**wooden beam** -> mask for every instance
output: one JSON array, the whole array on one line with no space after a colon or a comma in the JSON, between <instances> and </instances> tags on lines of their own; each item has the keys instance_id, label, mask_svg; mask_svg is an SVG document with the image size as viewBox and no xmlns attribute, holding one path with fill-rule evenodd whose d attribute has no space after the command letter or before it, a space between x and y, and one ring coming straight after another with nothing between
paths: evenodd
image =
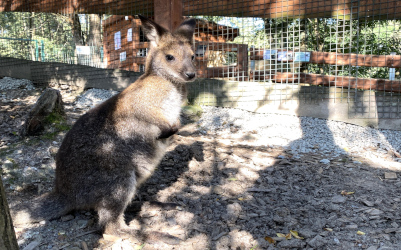
<instances>
[{"instance_id":1,"label":"wooden beam","mask_svg":"<svg viewBox=\"0 0 401 250\"><path fill-rule=\"evenodd\" d=\"M153 0L146 1L144 0L123 0L119 1L113 0L44 0L16 0L12 1L8 0L0 0L0 11L5 12L42 12L66 14L83 13L122 15L127 15L142 14L146 16L153 16Z\"/></svg>"},{"instance_id":2,"label":"wooden beam","mask_svg":"<svg viewBox=\"0 0 401 250\"><path fill-rule=\"evenodd\" d=\"M184 7L184 15L205 15L254 17L273 18L308 18L323 17L341 19L353 19L362 17L368 19L401 19L401 5L398 0L379 1L375 0L362 0L358 1L350 0L334 0L330 1L324 0L257 0L249 1L221 0L217 1L213 0L197 0L194 5L194 1L188 2Z\"/></svg>"},{"instance_id":3,"label":"wooden beam","mask_svg":"<svg viewBox=\"0 0 401 250\"><path fill-rule=\"evenodd\" d=\"M353 54L347 54L332 52L311 52L310 61L306 63L327 64L341 66L349 65L354 66L379 67L401 68L401 55L375 55ZM263 50L255 50L250 52L250 60L263 60Z\"/></svg>"},{"instance_id":4,"label":"wooden beam","mask_svg":"<svg viewBox=\"0 0 401 250\"><path fill-rule=\"evenodd\" d=\"M258 72L254 72L252 77L257 80L263 80L270 79L277 83L307 83L313 85L319 85L331 87L340 87L357 89L368 90L372 90L392 92L396 92L401 93L401 81L394 81L382 79L359 78L343 76L325 75L314 74L296 73L282 73L278 72L274 74L269 75L267 71L266 75L263 71Z\"/></svg>"},{"instance_id":5,"label":"wooden beam","mask_svg":"<svg viewBox=\"0 0 401 250\"><path fill-rule=\"evenodd\" d=\"M389 0L385 1L371 0L333 0L329 1L325 0L251 0L247 1L229 0L206 0L188 1L182 7L182 0L118 0L35 0L0 0L0 11L41 12L47 12L71 14L72 13L87 13L121 15L127 15L142 14L146 16L160 16L160 12L154 13L154 7L160 8L167 7L173 16L185 16L208 15L273 18L312 18L321 17L341 19L354 19L358 18L369 19L401 19L401 5L399 0ZM180 8L184 11L179 12L171 12ZM177 20L173 20L173 26L177 24Z\"/></svg>"},{"instance_id":6,"label":"wooden beam","mask_svg":"<svg viewBox=\"0 0 401 250\"><path fill-rule=\"evenodd\" d=\"M154 16L155 22L159 24L165 28L171 31L172 31L178 27L181 23L183 19L182 16L182 0L154 0Z\"/></svg>"}]
</instances>

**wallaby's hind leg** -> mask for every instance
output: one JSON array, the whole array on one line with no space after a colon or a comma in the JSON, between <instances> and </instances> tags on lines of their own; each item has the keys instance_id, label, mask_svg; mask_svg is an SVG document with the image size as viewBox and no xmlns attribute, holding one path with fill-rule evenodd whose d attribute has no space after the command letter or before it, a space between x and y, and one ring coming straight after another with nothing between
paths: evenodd
<instances>
[{"instance_id":1,"label":"wallaby's hind leg","mask_svg":"<svg viewBox=\"0 0 401 250\"><path fill-rule=\"evenodd\" d=\"M100 227L104 228L104 233L107 234L113 235L117 235L121 234L121 230L130 228L126 225L126 224L124 220L124 215L123 214L124 210L119 210L122 212L118 214L115 210L104 208L100 208L99 210L98 208L99 223Z\"/></svg>"}]
</instances>

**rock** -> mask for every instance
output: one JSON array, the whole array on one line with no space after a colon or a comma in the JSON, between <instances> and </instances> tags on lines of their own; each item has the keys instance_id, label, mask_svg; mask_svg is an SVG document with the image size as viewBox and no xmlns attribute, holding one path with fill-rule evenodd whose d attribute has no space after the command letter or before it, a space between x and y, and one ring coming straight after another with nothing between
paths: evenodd
<instances>
[{"instance_id":1,"label":"rock","mask_svg":"<svg viewBox=\"0 0 401 250\"><path fill-rule=\"evenodd\" d=\"M89 222L89 220L79 220L78 219L77 224L78 229L82 229L87 227Z\"/></svg>"},{"instance_id":2,"label":"rock","mask_svg":"<svg viewBox=\"0 0 401 250\"><path fill-rule=\"evenodd\" d=\"M291 248L290 249L294 248L303 249L305 247L306 243L303 241L299 239L293 239L289 240L284 240L278 243L277 246L280 249L284 248L285 249Z\"/></svg>"},{"instance_id":3,"label":"rock","mask_svg":"<svg viewBox=\"0 0 401 250\"><path fill-rule=\"evenodd\" d=\"M358 225L354 224L349 224L351 225L347 225L346 228L349 229L357 229L358 227Z\"/></svg>"},{"instance_id":4,"label":"rock","mask_svg":"<svg viewBox=\"0 0 401 250\"><path fill-rule=\"evenodd\" d=\"M394 172L385 172L384 174L384 178L387 179L397 179L397 174Z\"/></svg>"},{"instance_id":5,"label":"rock","mask_svg":"<svg viewBox=\"0 0 401 250\"><path fill-rule=\"evenodd\" d=\"M14 163L9 160L5 160L7 161L4 161L3 166L3 168L7 168L10 169L14 166Z\"/></svg>"},{"instance_id":6,"label":"rock","mask_svg":"<svg viewBox=\"0 0 401 250\"><path fill-rule=\"evenodd\" d=\"M385 232L386 234L395 232L399 229L397 228L388 228L384 230L384 234Z\"/></svg>"},{"instance_id":7,"label":"rock","mask_svg":"<svg viewBox=\"0 0 401 250\"><path fill-rule=\"evenodd\" d=\"M375 246L371 246L366 249L367 250L377 250L377 247Z\"/></svg>"},{"instance_id":8,"label":"rock","mask_svg":"<svg viewBox=\"0 0 401 250\"><path fill-rule=\"evenodd\" d=\"M61 221L66 222L74 219L74 216L70 214L68 215L66 215L61 217Z\"/></svg>"},{"instance_id":9,"label":"rock","mask_svg":"<svg viewBox=\"0 0 401 250\"><path fill-rule=\"evenodd\" d=\"M308 245L314 248L315 249L321 249L322 246L326 244L326 241L322 236L318 235L316 236L312 239L309 242L308 240Z\"/></svg>"},{"instance_id":10,"label":"rock","mask_svg":"<svg viewBox=\"0 0 401 250\"><path fill-rule=\"evenodd\" d=\"M36 241L33 241L30 243L24 248L22 249L25 250L32 250L37 249L37 248L40 244L42 242L38 241L34 240Z\"/></svg>"},{"instance_id":11,"label":"rock","mask_svg":"<svg viewBox=\"0 0 401 250\"><path fill-rule=\"evenodd\" d=\"M55 156L56 155L58 151L58 147L50 147L49 149L49 153L53 156Z\"/></svg>"},{"instance_id":12,"label":"rock","mask_svg":"<svg viewBox=\"0 0 401 250\"><path fill-rule=\"evenodd\" d=\"M311 238L317 235L317 233L309 229L303 229L298 232L299 234L299 236L306 238Z\"/></svg>"},{"instance_id":13,"label":"rock","mask_svg":"<svg viewBox=\"0 0 401 250\"><path fill-rule=\"evenodd\" d=\"M223 188L219 186L215 186L213 189L213 191L214 193L219 195L223 195L225 191L224 190Z\"/></svg>"},{"instance_id":14,"label":"rock","mask_svg":"<svg viewBox=\"0 0 401 250\"><path fill-rule=\"evenodd\" d=\"M362 203L367 206L369 207L373 207L374 205L374 203L367 200L362 200Z\"/></svg>"},{"instance_id":15,"label":"rock","mask_svg":"<svg viewBox=\"0 0 401 250\"><path fill-rule=\"evenodd\" d=\"M36 103L30 111L20 132L20 136L26 136L39 134L41 132L45 129L46 122L46 118L51 114L55 114L64 115L64 110L63 103L61 95L59 91L54 89L48 88L42 94L39 98Z\"/></svg>"},{"instance_id":16,"label":"rock","mask_svg":"<svg viewBox=\"0 0 401 250\"><path fill-rule=\"evenodd\" d=\"M60 89L65 90L69 89L69 85L63 84L61 86L60 84Z\"/></svg>"},{"instance_id":17,"label":"rock","mask_svg":"<svg viewBox=\"0 0 401 250\"><path fill-rule=\"evenodd\" d=\"M325 164L329 164L330 162L331 161L327 159L323 159L318 162Z\"/></svg>"},{"instance_id":18,"label":"rock","mask_svg":"<svg viewBox=\"0 0 401 250\"><path fill-rule=\"evenodd\" d=\"M334 238L333 240L335 244L339 245L340 244L340 240L338 238Z\"/></svg>"},{"instance_id":19,"label":"rock","mask_svg":"<svg viewBox=\"0 0 401 250\"><path fill-rule=\"evenodd\" d=\"M365 211L367 213L372 216L376 216L381 214L384 213L380 210L373 208L371 209L369 209Z\"/></svg>"},{"instance_id":20,"label":"rock","mask_svg":"<svg viewBox=\"0 0 401 250\"><path fill-rule=\"evenodd\" d=\"M344 203L346 201L346 197L345 197L341 195L335 195L337 196L332 197L331 202L334 203Z\"/></svg>"}]
</instances>

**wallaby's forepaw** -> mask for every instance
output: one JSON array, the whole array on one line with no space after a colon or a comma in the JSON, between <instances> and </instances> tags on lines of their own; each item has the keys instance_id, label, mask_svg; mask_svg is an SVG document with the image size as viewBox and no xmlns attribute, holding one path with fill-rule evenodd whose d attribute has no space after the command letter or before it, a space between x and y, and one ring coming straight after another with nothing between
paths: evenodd
<instances>
[{"instance_id":1,"label":"wallaby's forepaw","mask_svg":"<svg viewBox=\"0 0 401 250\"><path fill-rule=\"evenodd\" d=\"M174 126L167 130L162 130L160 135L156 138L159 139L164 139L168 138L172 136L178 132L179 128Z\"/></svg>"},{"instance_id":2,"label":"wallaby's forepaw","mask_svg":"<svg viewBox=\"0 0 401 250\"><path fill-rule=\"evenodd\" d=\"M178 120L177 122L168 128L161 128L161 132L157 139L164 139L168 138L177 133L181 125L180 121Z\"/></svg>"}]
</instances>

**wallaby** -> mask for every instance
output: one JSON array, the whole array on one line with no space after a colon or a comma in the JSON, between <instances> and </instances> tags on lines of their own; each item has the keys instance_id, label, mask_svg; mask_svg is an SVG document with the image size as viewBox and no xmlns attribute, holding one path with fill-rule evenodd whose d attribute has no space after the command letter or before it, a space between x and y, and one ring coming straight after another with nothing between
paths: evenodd
<instances>
[{"instance_id":1,"label":"wallaby","mask_svg":"<svg viewBox=\"0 0 401 250\"><path fill-rule=\"evenodd\" d=\"M145 17L139 16L146 36L150 42L150 50L146 60L145 73L137 80L120 93L90 110L76 121L73 127L66 135L56 156L56 171L55 186L53 191L40 197L29 206L24 216L24 211L14 211L14 224L36 221L54 219L75 209L93 209L98 212L99 224L106 234L135 234L145 238L164 236L166 243L175 244L178 239L170 235L156 233L144 235L129 228L124 221L124 212L134 196L139 185L150 177L164 155L171 138L180 128L180 118L181 106L186 96L186 83L195 79L196 71L194 64L193 35L195 24L194 18L186 20L172 33Z\"/></svg>"}]
</instances>

